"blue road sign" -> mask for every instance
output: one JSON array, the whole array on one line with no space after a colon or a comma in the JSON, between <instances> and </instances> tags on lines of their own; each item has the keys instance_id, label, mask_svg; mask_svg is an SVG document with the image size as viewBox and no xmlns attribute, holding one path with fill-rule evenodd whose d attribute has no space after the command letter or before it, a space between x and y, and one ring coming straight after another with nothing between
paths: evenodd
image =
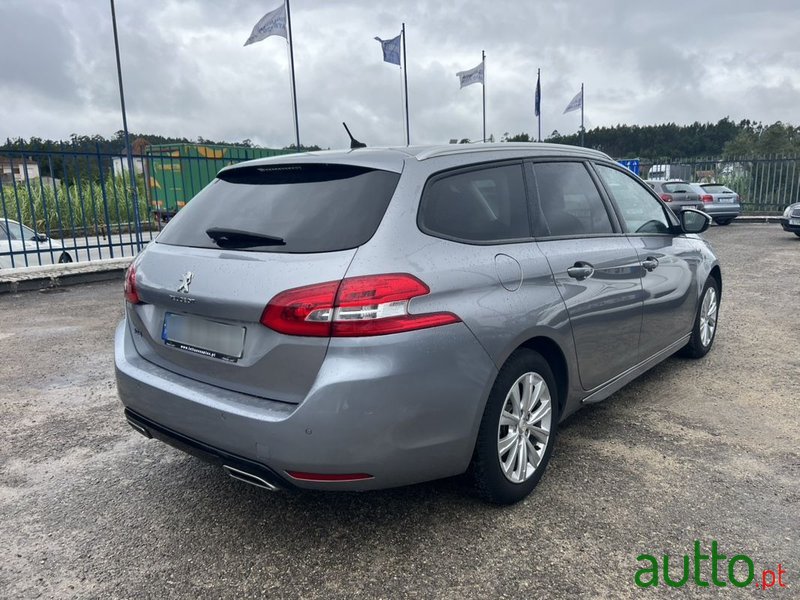
<instances>
[{"instance_id":1,"label":"blue road sign","mask_svg":"<svg viewBox=\"0 0 800 600\"><path fill-rule=\"evenodd\" d=\"M636 175L640 175L640 161L637 157L637 159L622 159L617 161L618 163L626 168Z\"/></svg>"}]
</instances>

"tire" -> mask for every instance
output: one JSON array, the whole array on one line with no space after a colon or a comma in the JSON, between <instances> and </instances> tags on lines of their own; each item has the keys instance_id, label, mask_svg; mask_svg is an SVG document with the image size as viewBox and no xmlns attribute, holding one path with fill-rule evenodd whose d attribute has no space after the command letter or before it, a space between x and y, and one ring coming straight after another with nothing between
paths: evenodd
<instances>
[{"instance_id":1,"label":"tire","mask_svg":"<svg viewBox=\"0 0 800 600\"><path fill-rule=\"evenodd\" d=\"M721 218L717 219L714 219L714 222L718 225L725 226L730 224L733 220L732 218Z\"/></svg>"},{"instance_id":2,"label":"tire","mask_svg":"<svg viewBox=\"0 0 800 600\"><path fill-rule=\"evenodd\" d=\"M691 335L690 340L681 351L682 356L696 359L701 358L709 352L713 344L718 326L719 296L719 284L713 277L709 277L703 289Z\"/></svg>"},{"instance_id":3,"label":"tire","mask_svg":"<svg viewBox=\"0 0 800 600\"><path fill-rule=\"evenodd\" d=\"M800 232L793 232L796 236L800 237Z\"/></svg>"},{"instance_id":4,"label":"tire","mask_svg":"<svg viewBox=\"0 0 800 600\"><path fill-rule=\"evenodd\" d=\"M60 255L58 262L60 264L72 263L73 261L71 257L68 253L65 252Z\"/></svg>"},{"instance_id":5,"label":"tire","mask_svg":"<svg viewBox=\"0 0 800 600\"><path fill-rule=\"evenodd\" d=\"M502 505L513 504L525 498L539 482L552 454L560 413L556 381L549 363L539 354L529 349L520 349L512 354L500 370L491 391L483 414L470 469L478 495L489 502ZM527 390L531 390L528 408L522 405ZM524 425L520 425L519 413L529 415ZM501 424L501 413L505 415Z\"/></svg>"}]
</instances>

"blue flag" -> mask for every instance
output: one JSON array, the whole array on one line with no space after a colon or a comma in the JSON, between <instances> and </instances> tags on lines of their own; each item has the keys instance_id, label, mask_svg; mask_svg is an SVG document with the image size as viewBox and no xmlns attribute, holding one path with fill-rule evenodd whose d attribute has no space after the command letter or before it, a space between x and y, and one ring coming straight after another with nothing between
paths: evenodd
<instances>
[{"instance_id":1,"label":"blue flag","mask_svg":"<svg viewBox=\"0 0 800 600\"><path fill-rule=\"evenodd\" d=\"M537 82L535 94L535 116L538 117L540 116L541 108L541 95L540 78L540 74L537 77Z\"/></svg>"},{"instance_id":2,"label":"blue flag","mask_svg":"<svg viewBox=\"0 0 800 600\"><path fill-rule=\"evenodd\" d=\"M401 66L400 51L401 37L399 34L397 37L387 40L383 40L378 37L373 38L382 44L383 57L383 61Z\"/></svg>"}]
</instances>

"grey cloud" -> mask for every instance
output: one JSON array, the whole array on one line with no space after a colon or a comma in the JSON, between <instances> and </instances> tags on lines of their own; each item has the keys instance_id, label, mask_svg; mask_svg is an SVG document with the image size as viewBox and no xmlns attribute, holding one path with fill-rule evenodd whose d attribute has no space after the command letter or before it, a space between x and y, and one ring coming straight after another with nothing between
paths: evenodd
<instances>
[{"instance_id":1,"label":"grey cloud","mask_svg":"<svg viewBox=\"0 0 800 600\"><path fill-rule=\"evenodd\" d=\"M371 38L393 36L404 20L408 29L409 91L413 143L446 142L449 138L481 137L480 85L459 90L455 72L476 65L482 49L487 53L487 123L489 134L534 132L533 95L537 67L542 69L543 133L576 131L580 114L560 114L584 81L586 85L586 126L717 120L722 117L793 121L800 96L795 68L800 58L794 37L800 28L800 5L790 0L710 0L706 2L632 3L622 0L563 0L547 3L500 0L490 3L467 0L446 3L420 0L399 2L292 0L301 141L339 148L348 142L340 123L346 120L357 137L371 144L395 144L403 141L400 69L381 61L380 46ZM145 4L135 0L116 0L130 126L133 130L222 139L251 139L264 145L283 146L293 142L286 45L274 37L244 49L242 45L254 23L279 0L170 0ZM10 136L66 137L70 132L111 134L121 126L108 2L101 0L4 0L0 5L0 139ZM9 61L15 56L27 56L25 67Z\"/></svg>"}]
</instances>

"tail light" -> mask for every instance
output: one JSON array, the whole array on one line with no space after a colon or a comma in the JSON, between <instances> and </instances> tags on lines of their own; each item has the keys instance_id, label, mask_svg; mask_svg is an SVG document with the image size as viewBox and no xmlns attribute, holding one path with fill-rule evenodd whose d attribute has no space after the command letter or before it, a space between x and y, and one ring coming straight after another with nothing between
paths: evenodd
<instances>
[{"instance_id":1,"label":"tail light","mask_svg":"<svg viewBox=\"0 0 800 600\"><path fill-rule=\"evenodd\" d=\"M448 312L412 314L407 311L410 299L428 294L431 290L421 281L410 274L385 274L350 278L291 289L276 295L264 309L260 323L283 334L318 337L350 337L382 335L427 328L460 322L457 316Z\"/></svg>"},{"instance_id":2,"label":"tail light","mask_svg":"<svg viewBox=\"0 0 800 600\"><path fill-rule=\"evenodd\" d=\"M664 202L672 202L673 199L671 195L669 194L661 194L660 197Z\"/></svg>"},{"instance_id":3,"label":"tail light","mask_svg":"<svg viewBox=\"0 0 800 600\"><path fill-rule=\"evenodd\" d=\"M132 304L138 304L143 303L139 297L136 287L136 269L134 264L131 264L128 268L126 272L124 287L124 296L126 301Z\"/></svg>"},{"instance_id":4,"label":"tail light","mask_svg":"<svg viewBox=\"0 0 800 600\"><path fill-rule=\"evenodd\" d=\"M713 203L713 196L711 195L705 194L707 195L701 195L701 199L703 203Z\"/></svg>"}]
</instances>

